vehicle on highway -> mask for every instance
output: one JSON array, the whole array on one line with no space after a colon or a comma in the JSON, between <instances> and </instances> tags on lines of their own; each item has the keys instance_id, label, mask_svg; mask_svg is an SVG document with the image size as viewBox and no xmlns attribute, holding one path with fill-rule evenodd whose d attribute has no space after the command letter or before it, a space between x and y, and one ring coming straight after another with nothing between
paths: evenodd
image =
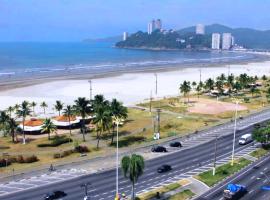
<instances>
[{"instance_id":1,"label":"vehicle on highway","mask_svg":"<svg viewBox=\"0 0 270 200\"><path fill-rule=\"evenodd\" d=\"M224 190L223 194L223 198L226 200L237 200L244 196L247 192L247 190L245 186L237 184L228 184L227 188Z\"/></svg>"},{"instance_id":2,"label":"vehicle on highway","mask_svg":"<svg viewBox=\"0 0 270 200\"><path fill-rule=\"evenodd\" d=\"M252 134L245 134L241 136L239 140L239 143L240 145L244 145L249 143L253 141L252 136Z\"/></svg>"},{"instance_id":3,"label":"vehicle on highway","mask_svg":"<svg viewBox=\"0 0 270 200\"><path fill-rule=\"evenodd\" d=\"M160 173L168 172L168 171L172 170L172 167L170 165L164 164L166 165L163 165L157 169L157 172Z\"/></svg>"},{"instance_id":4,"label":"vehicle on highway","mask_svg":"<svg viewBox=\"0 0 270 200\"><path fill-rule=\"evenodd\" d=\"M167 152L167 149L165 147L161 146L156 146L152 147L151 151L154 152Z\"/></svg>"},{"instance_id":5,"label":"vehicle on highway","mask_svg":"<svg viewBox=\"0 0 270 200\"><path fill-rule=\"evenodd\" d=\"M47 194L44 196L44 200L55 200L60 198L63 197L67 196L67 194L65 192L61 191L54 191L54 192Z\"/></svg>"},{"instance_id":6,"label":"vehicle on highway","mask_svg":"<svg viewBox=\"0 0 270 200\"><path fill-rule=\"evenodd\" d=\"M182 146L181 142L177 141L172 142L170 143L170 147L182 147Z\"/></svg>"}]
</instances>

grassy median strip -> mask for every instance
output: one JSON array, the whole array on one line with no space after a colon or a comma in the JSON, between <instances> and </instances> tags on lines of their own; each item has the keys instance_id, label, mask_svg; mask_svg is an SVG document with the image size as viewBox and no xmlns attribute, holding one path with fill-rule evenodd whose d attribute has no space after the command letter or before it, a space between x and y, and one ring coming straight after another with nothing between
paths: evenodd
<instances>
[{"instance_id":1,"label":"grassy median strip","mask_svg":"<svg viewBox=\"0 0 270 200\"><path fill-rule=\"evenodd\" d=\"M167 200L186 200L191 199L191 196L192 198L195 194L190 190L188 189L186 190L185 190L174 195L168 198Z\"/></svg>"},{"instance_id":2,"label":"grassy median strip","mask_svg":"<svg viewBox=\"0 0 270 200\"><path fill-rule=\"evenodd\" d=\"M213 176L212 171L212 170L207 171L200 174L194 177L211 187L212 186L225 178L233 174L246 166L252 162L248 160L243 158L239 158L241 159L235 160L234 166L231 166L231 163L228 163L223 165L219 167L217 167L215 176Z\"/></svg>"},{"instance_id":3,"label":"grassy median strip","mask_svg":"<svg viewBox=\"0 0 270 200\"><path fill-rule=\"evenodd\" d=\"M260 158L265 155L270 151L262 148L261 148L259 149L258 149L250 153L250 156L257 157L255 158Z\"/></svg>"},{"instance_id":4,"label":"grassy median strip","mask_svg":"<svg viewBox=\"0 0 270 200\"><path fill-rule=\"evenodd\" d=\"M152 198L156 197L157 191L161 195L168 192L175 190L181 187L182 185L178 183L174 183L167 185L156 189L149 192L143 194L139 196L139 199L142 200L148 200Z\"/></svg>"}]
</instances>

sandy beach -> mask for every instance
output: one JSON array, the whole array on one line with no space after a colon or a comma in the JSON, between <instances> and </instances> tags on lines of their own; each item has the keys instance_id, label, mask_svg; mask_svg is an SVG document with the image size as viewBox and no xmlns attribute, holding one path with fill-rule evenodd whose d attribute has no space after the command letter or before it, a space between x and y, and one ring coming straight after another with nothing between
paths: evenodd
<instances>
[{"instance_id":1,"label":"sandy beach","mask_svg":"<svg viewBox=\"0 0 270 200\"><path fill-rule=\"evenodd\" d=\"M20 103L24 100L40 102L45 101L48 103L50 112L53 112L53 105L56 100L60 100L66 104L72 104L75 99L80 96L89 98L90 93L88 79L83 79L82 76L80 80L52 80L46 83L35 84L28 86L6 90L0 92L0 109L4 109L17 103ZM226 74L231 73L238 75L242 73L246 73L250 75L255 75L260 76L265 75L270 76L270 61L242 64L223 65L218 67L193 67L180 69L172 71L157 71L158 83L158 90L157 97L173 96L179 94L179 84L185 80L198 82L200 79L200 69L202 82L208 78L214 78L222 73ZM145 73L141 72L124 73L117 76L99 77L92 79L93 91L93 95L102 94L109 99L116 98L123 102L125 105L130 106L149 98L151 91L154 97L155 95L155 79L154 72L149 72ZM37 107L38 112L42 110Z\"/></svg>"}]
</instances>

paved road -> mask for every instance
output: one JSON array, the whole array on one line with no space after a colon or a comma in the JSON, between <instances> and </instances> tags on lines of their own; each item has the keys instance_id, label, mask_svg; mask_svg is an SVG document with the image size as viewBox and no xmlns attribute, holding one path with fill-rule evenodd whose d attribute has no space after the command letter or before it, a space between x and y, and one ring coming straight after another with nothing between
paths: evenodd
<instances>
[{"instance_id":1,"label":"paved road","mask_svg":"<svg viewBox=\"0 0 270 200\"><path fill-rule=\"evenodd\" d=\"M211 141L193 148L170 154L164 157L150 160L146 162L146 167L145 174L140 178L139 182L136 186L136 191L142 191L154 185L165 182L169 179L184 173L195 169L199 167L199 165L206 165L211 163L213 159L214 141ZM93 199L113 199L115 184L115 170L111 170L100 173L88 175L70 180L60 182L36 188L33 188L26 191L21 191L1 197L0 199L11 200L35 200L42 199L42 196L46 193L56 189L63 190L69 195L64 199L68 199L72 200L77 199L83 199L83 191L79 186L81 184L89 181L92 182L92 186L90 194ZM217 154L219 159L230 156L232 142L232 135L227 135L218 139L218 149ZM156 171L157 167L165 163L172 165L173 169L170 173L159 175ZM121 192L130 193L130 183L121 176L119 181L120 181L119 187ZM251 128L247 128L237 133L237 138L243 134L251 132ZM236 150L239 151L247 146L243 147L243 146L236 145Z\"/></svg>"},{"instance_id":2,"label":"paved road","mask_svg":"<svg viewBox=\"0 0 270 200\"><path fill-rule=\"evenodd\" d=\"M267 179L265 175L261 174L262 171L265 174L269 177L270 175L270 157L268 156L254 163L250 166L243 170L239 173L225 181L219 184L206 193L196 199L197 200L221 200L222 198L223 191L226 187L228 183L234 183L246 185L248 192L245 196L240 199L243 200L270 200L270 191L264 191L260 189L264 185L270 185L270 181L268 180Z\"/></svg>"},{"instance_id":3,"label":"paved road","mask_svg":"<svg viewBox=\"0 0 270 200\"><path fill-rule=\"evenodd\" d=\"M184 142L184 146L188 146L192 143L196 143L198 145L191 148L183 148L183 150L169 150L173 153L167 153L167 155L146 161L146 166L145 173L139 180L139 182L136 186L136 191L141 192L158 186L175 179L191 176L199 172L198 169L205 170L209 169L212 165L214 154L214 142L213 137L217 134L221 136L218 140L218 148L217 155L219 162L227 162L231 153L232 141L232 124L226 124L193 137ZM58 181L51 183L50 181L45 185L41 185L38 187L32 187L28 180L24 180L17 182L17 186L7 185L5 189L14 190L22 184L31 189L22 191L19 190L15 193L8 194L4 196L0 196L0 200L35 200L42 199L43 195L54 190L63 190L69 195L63 199L78 200L83 198L83 191L80 187L81 184L89 181L93 184L89 190L92 200L108 199L112 199L115 194L115 169L102 172L72 178L72 180L67 177L71 176L69 173L65 174L66 178L60 174ZM243 134L252 132L252 127L244 128L248 125L257 121L262 121L269 117L269 111L267 111L255 116L251 116L239 122L240 129L237 133L237 138ZM131 187L129 181L120 176L119 183L119 187L120 191L129 194ZM164 174L157 174L156 169L161 165L166 163L172 165L173 169L170 173ZM249 149L252 144L244 146L236 145L236 152L243 152L248 153ZM34 181L43 181L43 176ZM52 177L47 177L48 179L56 179ZM105 159L103 168L106 164L106 160Z\"/></svg>"}]
</instances>

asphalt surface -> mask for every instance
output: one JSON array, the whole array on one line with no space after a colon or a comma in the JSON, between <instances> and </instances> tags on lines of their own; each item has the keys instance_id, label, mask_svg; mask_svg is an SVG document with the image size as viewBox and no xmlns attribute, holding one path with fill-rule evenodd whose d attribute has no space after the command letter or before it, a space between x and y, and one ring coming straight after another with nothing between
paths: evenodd
<instances>
[{"instance_id":1,"label":"asphalt surface","mask_svg":"<svg viewBox=\"0 0 270 200\"><path fill-rule=\"evenodd\" d=\"M270 200L270 191L266 191L261 189L262 186L270 186L270 180L268 180L266 176L270 177L270 157L268 156L267 156L251 165L230 178L214 187L205 194L204 194L196 199L197 200L219 200L223 199L223 191L229 183L241 184L247 187L248 193L240 199L243 200Z\"/></svg>"},{"instance_id":2,"label":"asphalt surface","mask_svg":"<svg viewBox=\"0 0 270 200\"><path fill-rule=\"evenodd\" d=\"M136 185L136 191L140 191L156 183L161 182L175 175L197 168L198 166L207 164L212 162L214 157L214 140L209 142L186 150L176 152L163 157L146 161L146 166L144 174ZM1 197L0 199L11 200L34 200L43 199L43 195L54 190L63 190L69 195L63 199L78 200L83 198L83 189L79 187L82 183L91 182L90 195L91 199L114 199L112 197L115 193L115 170L111 170L100 173L88 175L59 183L43 186L44 187L35 188ZM218 145L217 155L219 158L230 156L233 134L219 138ZM129 181L124 179L120 171L119 185L120 191L129 194L131 187ZM164 174L157 174L157 168L163 164L170 164L173 169L171 172ZM237 139L243 134L252 132L252 128L248 128L237 132ZM236 151L243 149L243 146L236 145ZM244 146L246 147L253 144L251 144Z\"/></svg>"}]
</instances>

